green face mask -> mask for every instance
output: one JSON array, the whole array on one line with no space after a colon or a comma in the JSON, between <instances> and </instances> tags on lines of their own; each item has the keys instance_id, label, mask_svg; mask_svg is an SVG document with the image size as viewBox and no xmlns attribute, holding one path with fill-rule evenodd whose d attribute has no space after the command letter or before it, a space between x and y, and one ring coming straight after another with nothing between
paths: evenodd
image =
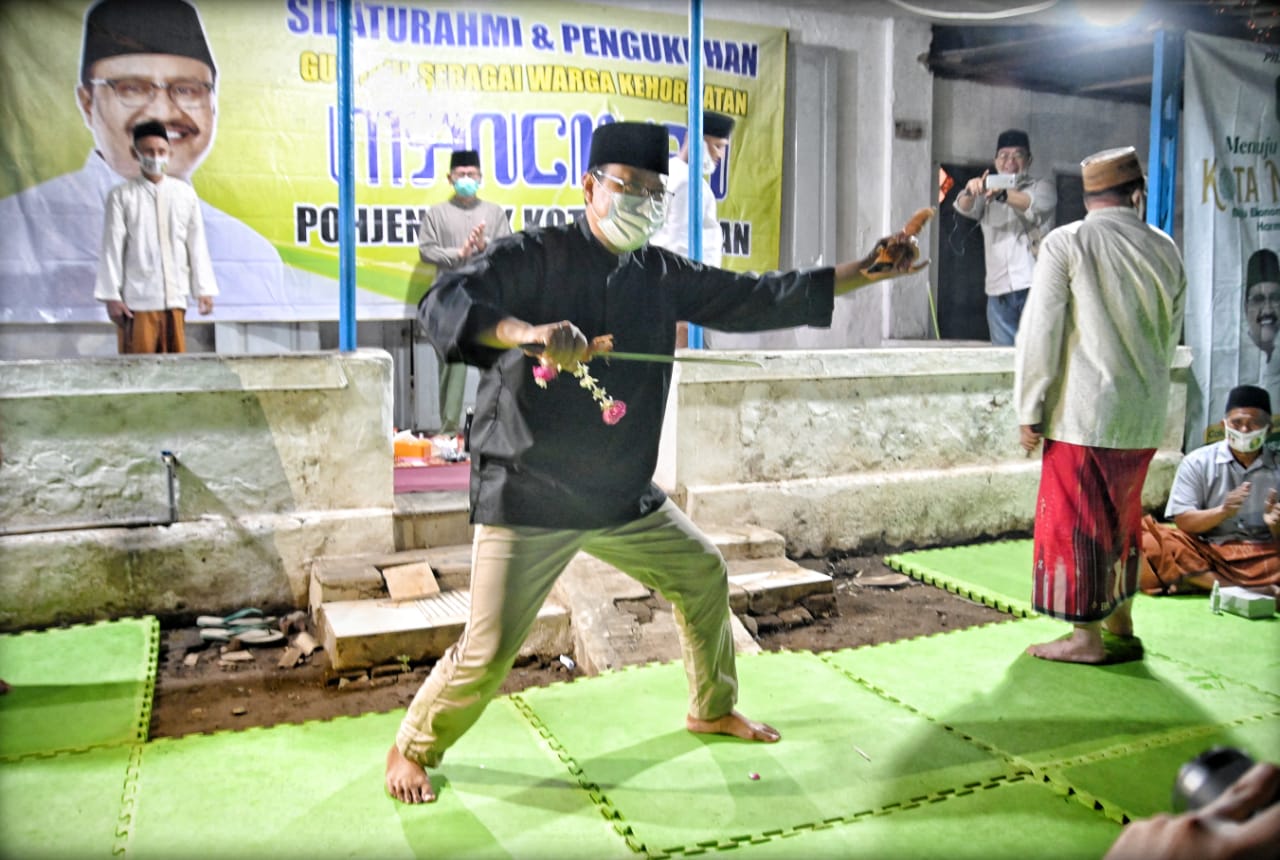
<instances>
[{"instance_id":1,"label":"green face mask","mask_svg":"<svg viewBox=\"0 0 1280 860\"><path fill-rule=\"evenodd\" d=\"M462 197L469 198L474 197L478 191L479 181L471 177L460 177L454 184L454 188L457 194Z\"/></svg>"}]
</instances>

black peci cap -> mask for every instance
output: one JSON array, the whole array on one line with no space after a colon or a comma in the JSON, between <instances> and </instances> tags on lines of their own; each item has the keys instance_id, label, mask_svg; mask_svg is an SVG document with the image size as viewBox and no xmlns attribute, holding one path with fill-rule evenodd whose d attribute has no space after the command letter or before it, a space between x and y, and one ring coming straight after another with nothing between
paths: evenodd
<instances>
[{"instance_id":1,"label":"black peci cap","mask_svg":"<svg viewBox=\"0 0 1280 860\"><path fill-rule=\"evenodd\" d=\"M669 134L665 126L651 123L631 122L624 121L601 125L594 130L591 140L588 169L611 163L620 164L665 175L668 171L669 149Z\"/></svg>"},{"instance_id":2,"label":"black peci cap","mask_svg":"<svg viewBox=\"0 0 1280 860\"><path fill-rule=\"evenodd\" d=\"M1268 391L1260 387L1252 385L1242 385L1234 388L1229 392L1225 412L1230 413L1233 409L1246 408L1258 409L1269 415L1271 414L1271 405Z\"/></svg>"},{"instance_id":3,"label":"black peci cap","mask_svg":"<svg viewBox=\"0 0 1280 860\"><path fill-rule=\"evenodd\" d=\"M139 54L168 54L195 59L208 65L216 79L216 67L197 10L184 0L102 0L86 13L81 66L81 80L88 80L92 65L99 60L117 56Z\"/></svg>"},{"instance_id":4,"label":"black peci cap","mask_svg":"<svg viewBox=\"0 0 1280 860\"><path fill-rule=\"evenodd\" d=\"M724 114L711 111L703 111L703 135L718 138L730 138L736 122L733 117Z\"/></svg>"},{"instance_id":5,"label":"black peci cap","mask_svg":"<svg viewBox=\"0 0 1280 860\"><path fill-rule=\"evenodd\" d=\"M164 138L168 141L168 135L166 127L163 123L153 120L149 120L136 124L132 131L132 138L135 144L142 138L154 136Z\"/></svg>"},{"instance_id":6,"label":"black peci cap","mask_svg":"<svg viewBox=\"0 0 1280 860\"><path fill-rule=\"evenodd\" d=\"M996 151L1009 147L1019 147L1030 153L1029 135L1026 132L1018 129L1011 129L1003 131L998 137Z\"/></svg>"},{"instance_id":7,"label":"black peci cap","mask_svg":"<svg viewBox=\"0 0 1280 860\"><path fill-rule=\"evenodd\" d=\"M1268 249L1261 249L1253 254L1248 260L1247 269L1246 288L1262 282L1280 283L1280 261L1277 257L1276 253Z\"/></svg>"},{"instance_id":8,"label":"black peci cap","mask_svg":"<svg viewBox=\"0 0 1280 860\"><path fill-rule=\"evenodd\" d=\"M450 161L450 171L460 167L480 167L480 160L478 152L471 150L457 150L452 153Z\"/></svg>"}]
</instances>

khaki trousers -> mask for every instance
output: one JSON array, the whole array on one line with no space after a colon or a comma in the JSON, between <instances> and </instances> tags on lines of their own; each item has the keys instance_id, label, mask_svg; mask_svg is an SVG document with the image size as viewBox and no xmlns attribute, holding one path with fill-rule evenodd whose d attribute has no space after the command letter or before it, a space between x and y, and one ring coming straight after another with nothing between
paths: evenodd
<instances>
[{"instance_id":1,"label":"khaki trousers","mask_svg":"<svg viewBox=\"0 0 1280 860\"><path fill-rule=\"evenodd\" d=\"M729 608L727 570L720 552L669 499L657 512L621 526L584 531L518 527L477 526L474 542L471 581L471 615L461 637L439 660L413 700L397 734L396 745L406 757L427 767L437 767L446 751L475 723L501 686L556 579L580 550L620 569L670 600L680 632L683 659L689 686L689 714L703 720L728 715L737 701L737 682Z\"/></svg>"}]
</instances>

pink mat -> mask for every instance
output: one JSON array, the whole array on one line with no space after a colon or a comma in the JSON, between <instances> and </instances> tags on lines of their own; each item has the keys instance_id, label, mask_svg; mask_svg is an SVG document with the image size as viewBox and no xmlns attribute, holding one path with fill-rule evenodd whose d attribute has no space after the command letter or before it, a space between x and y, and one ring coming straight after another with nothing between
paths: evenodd
<instances>
[{"instance_id":1,"label":"pink mat","mask_svg":"<svg viewBox=\"0 0 1280 860\"><path fill-rule=\"evenodd\" d=\"M394 469L394 493L468 490L469 484L470 463L465 462L436 465L412 466L399 466Z\"/></svg>"}]
</instances>

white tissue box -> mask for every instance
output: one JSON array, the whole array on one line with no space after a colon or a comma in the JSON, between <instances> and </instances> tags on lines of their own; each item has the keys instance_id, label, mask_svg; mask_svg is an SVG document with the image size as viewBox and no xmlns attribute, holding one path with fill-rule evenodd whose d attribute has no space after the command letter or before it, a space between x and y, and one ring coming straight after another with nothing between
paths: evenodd
<instances>
[{"instance_id":1,"label":"white tissue box","mask_svg":"<svg viewBox=\"0 0 1280 860\"><path fill-rule=\"evenodd\" d=\"M1232 586L1219 589L1221 610L1247 618L1265 618L1273 616L1276 611L1276 599L1272 596L1258 593L1239 586Z\"/></svg>"}]
</instances>

